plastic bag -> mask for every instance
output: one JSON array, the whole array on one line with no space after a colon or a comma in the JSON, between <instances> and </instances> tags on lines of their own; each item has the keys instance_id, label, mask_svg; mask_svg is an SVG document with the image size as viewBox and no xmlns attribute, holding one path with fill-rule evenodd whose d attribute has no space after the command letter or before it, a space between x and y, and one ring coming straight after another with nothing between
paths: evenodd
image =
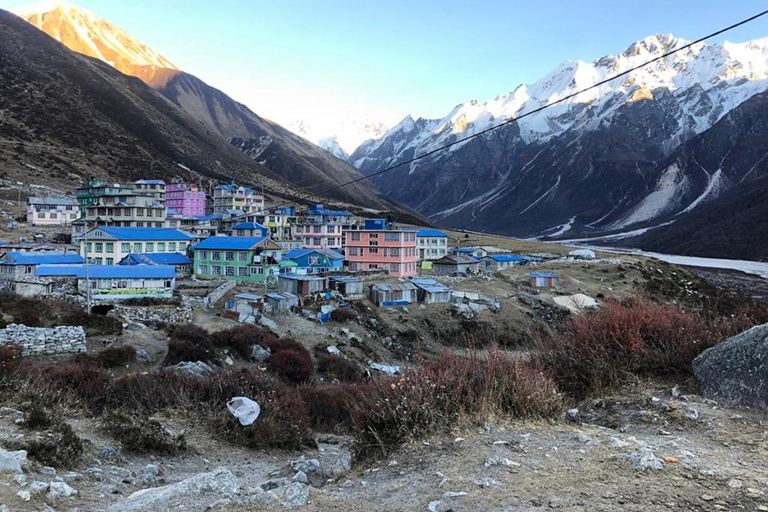
<instances>
[{"instance_id":1,"label":"plastic bag","mask_svg":"<svg viewBox=\"0 0 768 512\"><path fill-rule=\"evenodd\" d=\"M260 414L260 407L258 403L246 397L234 397L227 403L227 407L230 413L238 419L241 425L246 426L253 424Z\"/></svg>"}]
</instances>

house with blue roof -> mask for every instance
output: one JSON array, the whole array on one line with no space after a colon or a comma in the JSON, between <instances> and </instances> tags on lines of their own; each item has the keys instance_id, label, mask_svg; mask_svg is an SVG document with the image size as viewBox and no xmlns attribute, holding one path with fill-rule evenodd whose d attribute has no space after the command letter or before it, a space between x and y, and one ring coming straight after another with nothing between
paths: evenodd
<instances>
[{"instance_id":1,"label":"house with blue roof","mask_svg":"<svg viewBox=\"0 0 768 512\"><path fill-rule=\"evenodd\" d=\"M6 279L10 278L14 278L25 275L34 275L35 270L38 266L50 264L69 265L83 264L85 259L75 252L16 252L12 251L4 254L0 258L0 276Z\"/></svg>"},{"instance_id":2,"label":"house with blue roof","mask_svg":"<svg viewBox=\"0 0 768 512\"><path fill-rule=\"evenodd\" d=\"M237 210L241 212L248 213L264 210L264 196L255 192L251 187L239 185L232 181L230 184L215 186L213 197L213 213L225 213L232 210Z\"/></svg>"},{"instance_id":3,"label":"house with blue roof","mask_svg":"<svg viewBox=\"0 0 768 512\"><path fill-rule=\"evenodd\" d=\"M507 268L519 265L529 264L529 259L524 256L509 254L490 254L480 260L480 269L495 272Z\"/></svg>"},{"instance_id":4,"label":"house with blue roof","mask_svg":"<svg viewBox=\"0 0 768 512\"><path fill-rule=\"evenodd\" d=\"M351 213L345 210L328 210L321 204L317 204L310 207L305 215L297 221L294 230L294 235L296 239L300 240L304 248L319 249L329 249L341 251L344 243L343 230L351 225L353 217Z\"/></svg>"},{"instance_id":5,"label":"house with blue roof","mask_svg":"<svg viewBox=\"0 0 768 512\"><path fill-rule=\"evenodd\" d=\"M182 276L191 274L193 261L184 254L178 253L130 253L117 263L120 265L166 265L174 267L178 276Z\"/></svg>"},{"instance_id":6,"label":"house with blue roof","mask_svg":"<svg viewBox=\"0 0 768 512\"><path fill-rule=\"evenodd\" d=\"M265 282L270 275L278 272L278 266L282 253L282 248L268 237L242 237L212 236L202 241L194 246L194 272L196 277L204 279L219 279L236 280L246 282Z\"/></svg>"},{"instance_id":7,"label":"house with blue roof","mask_svg":"<svg viewBox=\"0 0 768 512\"><path fill-rule=\"evenodd\" d=\"M115 265L130 253L180 253L185 254L195 239L192 235L180 230L171 228L149 228L100 226L93 229L80 239L80 255L88 258L89 263L96 265Z\"/></svg>"},{"instance_id":8,"label":"house with blue roof","mask_svg":"<svg viewBox=\"0 0 768 512\"><path fill-rule=\"evenodd\" d=\"M488 252L482 247L455 247L450 249L450 253L459 255L468 256L479 260L487 256Z\"/></svg>"},{"instance_id":9,"label":"house with blue roof","mask_svg":"<svg viewBox=\"0 0 768 512\"><path fill-rule=\"evenodd\" d=\"M436 229L421 229L416 231L417 247L419 255L419 260L424 261L431 261L440 259L448 254L448 234Z\"/></svg>"},{"instance_id":10,"label":"house with blue roof","mask_svg":"<svg viewBox=\"0 0 768 512\"><path fill-rule=\"evenodd\" d=\"M66 281L70 279L76 281L78 292L83 295L89 294L93 300L117 300L133 298L172 298L176 277L176 271L173 266L165 265L137 265L133 266L113 265L79 265L39 265L35 270L35 277Z\"/></svg>"},{"instance_id":11,"label":"house with blue roof","mask_svg":"<svg viewBox=\"0 0 768 512\"><path fill-rule=\"evenodd\" d=\"M269 237L269 229L261 224L254 222L240 222L232 225L232 235L240 237Z\"/></svg>"},{"instance_id":12,"label":"house with blue roof","mask_svg":"<svg viewBox=\"0 0 768 512\"><path fill-rule=\"evenodd\" d=\"M294 249L288 252L283 256L283 260L292 261L296 263L296 267L286 267L282 270L299 274L311 274L341 271L343 267L344 257L341 253L328 249L305 249Z\"/></svg>"}]
</instances>

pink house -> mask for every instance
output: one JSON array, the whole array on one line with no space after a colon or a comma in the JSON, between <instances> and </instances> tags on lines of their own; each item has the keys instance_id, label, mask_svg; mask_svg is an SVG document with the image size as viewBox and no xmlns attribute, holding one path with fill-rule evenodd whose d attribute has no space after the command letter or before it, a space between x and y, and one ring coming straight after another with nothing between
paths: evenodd
<instances>
[{"instance_id":1,"label":"pink house","mask_svg":"<svg viewBox=\"0 0 768 512\"><path fill-rule=\"evenodd\" d=\"M418 256L417 251L416 232L399 229L387 229L384 220L374 219L366 221L365 229L345 231L346 243L346 258L349 263L350 270L386 269L393 277L407 277L416 275Z\"/></svg>"},{"instance_id":2,"label":"pink house","mask_svg":"<svg viewBox=\"0 0 768 512\"><path fill-rule=\"evenodd\" d=\"M174 182L167 185L165 193L166 201L166 208L174 211L178 214L184 216L204 216L206 213L206 196L205 192L199 190L198 186L194 184L179 182Z\"/></svg>"}]
</instances>

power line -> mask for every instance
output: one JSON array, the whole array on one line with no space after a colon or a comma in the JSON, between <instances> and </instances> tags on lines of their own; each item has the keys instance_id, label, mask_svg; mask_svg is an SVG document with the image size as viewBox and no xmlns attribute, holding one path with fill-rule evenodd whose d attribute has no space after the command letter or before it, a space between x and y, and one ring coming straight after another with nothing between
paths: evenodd
<instances>
[{"instance_id":1,"label":"power line","mask_svg":"<svg viewBox=\"0 0 768 512\"><path fill-rule=\"evenodd\" d=\"M700 43L746 24L768 14L768 9L743 20L709 34L627 70L605 79L587 87L513 118L507 120L473 134L444 145L409 159L368 175L357 178L316 193L321 196L355 183L366 180L420 160L459 144L493 131L524 118L537 113L624 76Z\"/></svg>"}]
</instances>

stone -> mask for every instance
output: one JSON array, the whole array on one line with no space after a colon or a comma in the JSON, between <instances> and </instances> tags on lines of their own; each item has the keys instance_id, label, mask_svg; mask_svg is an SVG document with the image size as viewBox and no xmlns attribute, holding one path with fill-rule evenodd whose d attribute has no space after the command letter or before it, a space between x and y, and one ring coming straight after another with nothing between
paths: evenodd
<instances>
[{"instance_id":1,"label":"stone","mask_svg":"<svg viewBox=\"0 0 768 512\"><path fill-rule=\"evenodd\" d=\"M571 408L573 409L569 409L566 413L566 418L570 421L576 421L578 417L580 412L578 408Z\"/></svg>"},{"instance_id":2,"label":"stone","mask_svg":"<svg viewBox=\"0 0 768 512\"><path fill-rule=\"evenodd\" d=\"M338 347L331 345L326 348L326 350L329 354L334 355L341 355L341 351L338 348Z\"/></svg>"},{"instance_id":3,"label":"stone","mask_svg":"<svg viewBox=\"0 0 768 512\"><path fill-rule=\"evenodd\" d=\"M671 395L675 398L681 397L680 396L681 394L681 390L679 385L675 385L672 389L671 391Z\"/></svg>"},{"instance_id":4,"label":"stone","mask_svg":"<svg viewBox=\"0 0 768 512\"><path fill-rule=\"evenodd\" d=\"M140 477L142 481L147 484L153 482L160 473L159 466L155 464L148 464L142 471Z\"/></svg>"},{"instance_id":5,"label":"stone","mask_svg":"<svg viewBox=\"0 0 768 512\"><path fill-rule=\"evenodd\" d=\"M736 489L744 487L743 486L743 482L740 480L735 478L731 478L727 483L728 487Z\"/></svg>"},{"instance_id":6,"label":"stone","mask_svg":"<svg viewBox=\"0 0 768 512\"><path fill-rule=\"evenodd\" d=\"M49 486L48 499L52 500L54 501L58 499L72 497L77 495L79 492L64 482L52 482Z\"/></svg>"},{"instance_id":7,"label":"stone","mask_svg":"<svg viewBox=\"0 0 768 512\"><path fill-rule=\"evenodd\" d=\"M488 467L497 466L520 466L520 464L509 459L505 458L491 457L485 458L484 466Z\"/></svg>"},{"instance_id":8,"label":"stone","mask_svg":"<svg viewBox=\"0 0 768 512\"><path fill-rule=\"evenodd\" d=\"M698 420L700 416L698 410L691 408L684 410L684 414L686 418L692 421L696 421Z\"/></svg>"},{"instance_id":9,"label":"stone","mask_svg":"<svg viewBox=\"0 0 768 512\"><path fill-rule=\"evenodd\" d=\"M728 339L706 350L693 361L693 369L700 384L703 397L730 404L768 409L768 381L765 377L768 372L768 323L752 328Z\"/></svg>"},{"instance_id":10,"label":"stone","mask_svg":"<svg viewBox=\"0 0 768 512\"><path fill-rule=\"evenodd\" d=\"M587 444L592 443L592 437L586 434L580 433L573 438L576 440L580 443Z\"/></svg>"},{"instance_id":11,"label":"stone","mask_svg":"<svg viewBox=\"0 0 768 512\"><path fill-rule=\"evenodd\" d=\"M318 459L302 459L291 461L290 465L293 470L297 472L303 472L306 476L310 484L314 487L322 487L328 478Z\"/></svg>"},{"instance_id":12,"label":"stone","mask_svg":"<svg viewBox=\"0 0 768 512\"><path fill-rule=\"evenodd\" d=\"M28 489L30 493L34 495L37 494L42 494L49 490L49 483L40 481L34 481L28 485Z\"/></svg>"},{"instance_id":13,"label":"stone","mask_svg":"<svg viewBox=\"0 0 768 512\"><path fill-rule=\"evenodd\" d=\"M274 321L267 318L262 315L259 320L259 324L263 326L273 330L277 330L278 326L277 325Z\"/></svg>"},{"instance_id":14,"label":"stone","mask_svg":"<svg viewBox=\"0 0 768 512\"><path fill-rule=\"evenodd\" d=\"M264 363L268 362L271 356L271 351L269 348L265 348L259 345L254 345L251 354L251 360L257 363Z\"/></svg>"},{"instance_id":15,"label":"stone","mask_svg":"<svg viewBox=\"0 0 768 512\"><path fill-rule=\"evenodd\" d=\"M29 502L31 498L31 494L29 490L24 489L17 491L17 495L22 501Z\"/></svg>"},{"instance_id":16,"label":"stone","mask_svg":"<svg viewBox=\"0 0 768 512\"><path fill-rule=\"evenodd\" d=\"M212 472L199 474L176 483L160 487L151 488L138 491L123 499L116 501L107 508L107 512L141 512L166 509L164 505L174 499L184 496L190 496L206 494L219 494L228 497L238 492L240 488L238 480L229 470L220 467Z\"/></svg>"},{"instance_id":17,"label":"stone","mask_svg":"<svg viewBox=\"0 0 768 512\"><path fill-rule=\"evenodd\" d=\"M130 331L140 331L147 330L147 326L144 324L137 322L133 322L135 323L129 323L125 328L125 330Z\"/></svg>"},{"instance_id":18,"label":"stone","mask_svg":"<svg viewBox=\"0 0 768 512\"><path fill-rule=\"evenodd\" d=\"M112 461L121 462L126 460L118 449L111 447L107 446L99 450L98 454L100 458Z\"/></svg>"},{"instance_id":19,"label":"stone","mask_svg":"<svg viewBox=\"0 0 768 512\"><path fill-rule=\"evenodd\" d=\"M309 480L305 472L301 471L299 471L292 477L292 481L307 485L309 485Z\"/></svg>"},{"instance_id":20,"label":"stone","mask_svg":"<svg viewBox=\"0 0 768 512\"><path fill-rule=\"evenodd\" d=\"M56 476L56 469L52 467L46 466L44 466L39 470L40 474L48 476Z\"/></svg>"},{"instance_id":21,"label":"stone","mask_svg":"<svg viewBox=\"0 0 768 512\"><path fill-rule=\"evenodd\" d=\"M645 471L646 470L663 470L663 461L654 455L651 449L643 446L639 452L620 454L620 458L629 462L637 469Z\"/></svg>"},{"instance_id":22,"label":"stone","mask_svg":"<svg viewBox=\"0 0 768 512\"><path fill-rule=\"evenodd\" d=\"M493 478L487 477L483 477L485 478L481 478L474 481L474 484L482 488L490 488L500 485Z\"/></svg>"},{"instance_id":23,"label":"stone","mask_svg":"<svg viewBox=\"0 0 768 512\"><path fill-rule=\"evenodd\" d=\"M309 486L297 482L293 482L285 486L281 487L276 490L268 492L267 495L276 500L279 505L290 509L299 508L305 505L309 498Z\"/></svg>"},{"instance_id":24,"label":"stone","mask_svg":"<svg viewBox=\"0 0 768 512\"><path fill-rule=\"evenodd\" d=\"M143 349L137 349L135 355L135 360L142 364L150 364L154 363L155 359L151 356L147 350Z\"/></svg>"},{"instance_id":25,"label":"stone","mask_svg":"<svg viewBox=\"0 0 768 512\"><path fill-rule=\"evenodd\" d=\"M0 448L0 473L21 473L23 468L27 463L27 452L23 450L15 451L13 452Z\"/></svg>"},{"instance_id":26,"label":"stone","mask_svg":"<svg viewBox=\"0 0 768 512\"><path fill-rule=\"evenodd\" d=\"M229 356L227 356L224 362L229 366L233 366L234 364L234 360Z\"/></svg>"},{"instance_id":27,"label":"stone","mask_svg":"<svg viewBox=\"0 0 768 512\"><path fill-rule=\"evenodd\" d=\"M201 361L194 362L184 361L167 367L167 369L178 375L196 378L202 378L216 375L220 372L218 368Z\"/></svg>"}]
</instances>

